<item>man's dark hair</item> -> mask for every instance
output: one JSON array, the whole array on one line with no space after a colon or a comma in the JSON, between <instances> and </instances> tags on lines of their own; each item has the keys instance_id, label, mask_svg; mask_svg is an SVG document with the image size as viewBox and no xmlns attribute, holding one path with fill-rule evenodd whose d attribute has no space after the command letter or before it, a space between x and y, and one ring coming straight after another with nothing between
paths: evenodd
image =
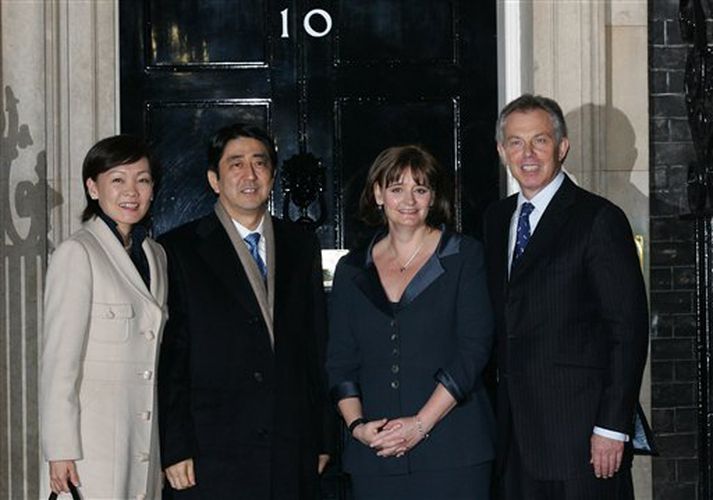
<instances>
[{"instance_id":1,"label":"man's dark hair","mask_svg":"<svg viewBox=\"0 0 713 500\"><path fill-rule=\"evenodd\" d=\"M208 149L208 169L213 171L219 176L219 163L222 156L227 145L231 140L238 139L242 137L255 139L261 142L265 147L268 153L271 165L270 167L273 173L277 167L277 154L273 139L262 128L252 125L241 123L237 123L222 128L215 133L210 139Z\"/></svg>"}]
</instances>

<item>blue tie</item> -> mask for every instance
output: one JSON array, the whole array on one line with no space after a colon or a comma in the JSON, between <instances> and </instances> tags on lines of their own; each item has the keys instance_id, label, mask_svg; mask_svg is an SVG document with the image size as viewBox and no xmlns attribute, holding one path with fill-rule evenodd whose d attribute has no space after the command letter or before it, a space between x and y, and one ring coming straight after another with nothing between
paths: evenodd
<instances>
[{"instance_id":1,"label":"blue tie","mask_svg":"<svg viewBox=\"0 0 713 500\"><path fill-rule=\"evenodd\" d=\"M249 251L257 266L264 280L266 280L267 274L267 269L265 263L261 257L259 251L259 242L261 237L261 233L255 232L247 235L244 239L248 247Z\"/></svg>"},{"instance_id":2,"label":"blue tie","mask_svg":"<svg viewBox=\"0 0 713 500\"><path fill-rule=\"evenodd\" d=\"M528 201L522 204L518 219L515 245L513 255L511 268L515 267L518 260L524 252L531 235L529 216L534 209L534 205Z\"/></svg>"}]
</instances>

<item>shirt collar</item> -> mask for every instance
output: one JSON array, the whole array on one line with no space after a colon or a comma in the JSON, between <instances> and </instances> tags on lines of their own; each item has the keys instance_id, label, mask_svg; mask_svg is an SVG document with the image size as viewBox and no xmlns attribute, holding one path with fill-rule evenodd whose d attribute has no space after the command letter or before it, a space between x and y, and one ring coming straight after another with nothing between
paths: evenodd
<instances>
[{"instance_id":1,"label":"shirt collar","mask_svg":"<svg viewBox=\"0 0 713 500\"><path fill-rule=\"evenodd\" d=\"M263 228L265 215L263 215L257 227L253 230L248 229L237 221L238 220L232 219L232 220L242 239L243 239L252 233L259 233L262 237L263 233Z\"/></svg>"},{"instance_id":2,"label":"shirt collar","mask_svg":"<svg viewBox=\"0 0 713 500\"><path fill-rule=\"evenodd\" d=\"M517 198L517 208L516 212L519 213L521 206L526 202L530 202L540 213L544 212L552 199L564 181L564 173L560 168L560 170L550 183L537 193L533 198L529 200L520 192Z\"/></svg>"}]
</instances>

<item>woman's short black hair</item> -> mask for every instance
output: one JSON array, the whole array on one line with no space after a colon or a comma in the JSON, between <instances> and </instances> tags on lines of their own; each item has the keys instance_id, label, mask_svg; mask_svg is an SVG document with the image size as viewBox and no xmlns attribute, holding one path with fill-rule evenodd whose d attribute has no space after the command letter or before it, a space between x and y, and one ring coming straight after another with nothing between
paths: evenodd
<instances>
[{"instance_id":1,"label":"woman's short black hair","mask_svg":"<svg viewBox=\"0 0 713 500\"><path fill-rule=\"evenodd\" d=\"M98 201L91 198L87 186L87 180L91 179L96 182L99 175L117 166L135 163L143 158L147 159L155 191L157 187L160 175L159 169L147 145L141 138L127 134L122 134L103 139L96 143L88 152L84 160L82 170L82 180L87 204L82 215L82 221L86 221L101 212Z\"/></svg>"},{"instance_id":2,"label":"woman's short black hair","mask_svg":"<svg viewBox=\"0 0 713 500\"><path fill-rule=\"evenodd\" d=\"M265 147L269 155L273 176L277 167L277 163L278 159L275 145L273 140L268 133L261 128L256 126L242 123L237 123L222 128L215 133L210 139L208 149L208 169L214 171L219 177L219 164L226 146L231 140L238 139L242 137L255 139L261 142Z\"/></svg>"},{"instance_id":3,"label":"woman's short black hair","mask_svg":"<svg viewBox=\"0 0 713 500\"><path fill-rule=\"evenodd\" d=\"M436 227L442 224L449 226L452 224L452 190L449 177L434 156L417 144L386 148L377 156L370 168L359 202L359 215L364 222L371 226L386 225L386 221L382 211L377 205L374 194L374 186L379 185L383 190L400 179L406 169L410 169L415 182L430 188L433 193L433 203L429 211L426 222L429 226Z\"/></svg>"}]
</instances>

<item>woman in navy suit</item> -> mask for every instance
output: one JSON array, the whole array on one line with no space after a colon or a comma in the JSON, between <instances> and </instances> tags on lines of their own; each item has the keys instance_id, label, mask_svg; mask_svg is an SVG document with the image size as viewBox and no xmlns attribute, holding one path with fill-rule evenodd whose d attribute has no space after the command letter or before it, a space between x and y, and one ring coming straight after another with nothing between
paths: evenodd
<instances>
[{"instance_id":1,"label":"woman in navy suit","mask_svg":"<svg viewBox=\"0 0 713 500\"><path fill-rule=\"evenodd\" d=\"M493 320L486 288L483 249L479 242L446 229L451 220L450 191L446 177L436 160L419 146L386 148L373 162L361 197L360 213L367 222L384 226L366 249L350 252L337 266L331 300L329 341L327 366L332 394L351 436L344 448L344 469L351 474L355 499L489 499L491 464L494 454L494 419L481 375L492 350Z\"/></svg>"}]
</instances>

